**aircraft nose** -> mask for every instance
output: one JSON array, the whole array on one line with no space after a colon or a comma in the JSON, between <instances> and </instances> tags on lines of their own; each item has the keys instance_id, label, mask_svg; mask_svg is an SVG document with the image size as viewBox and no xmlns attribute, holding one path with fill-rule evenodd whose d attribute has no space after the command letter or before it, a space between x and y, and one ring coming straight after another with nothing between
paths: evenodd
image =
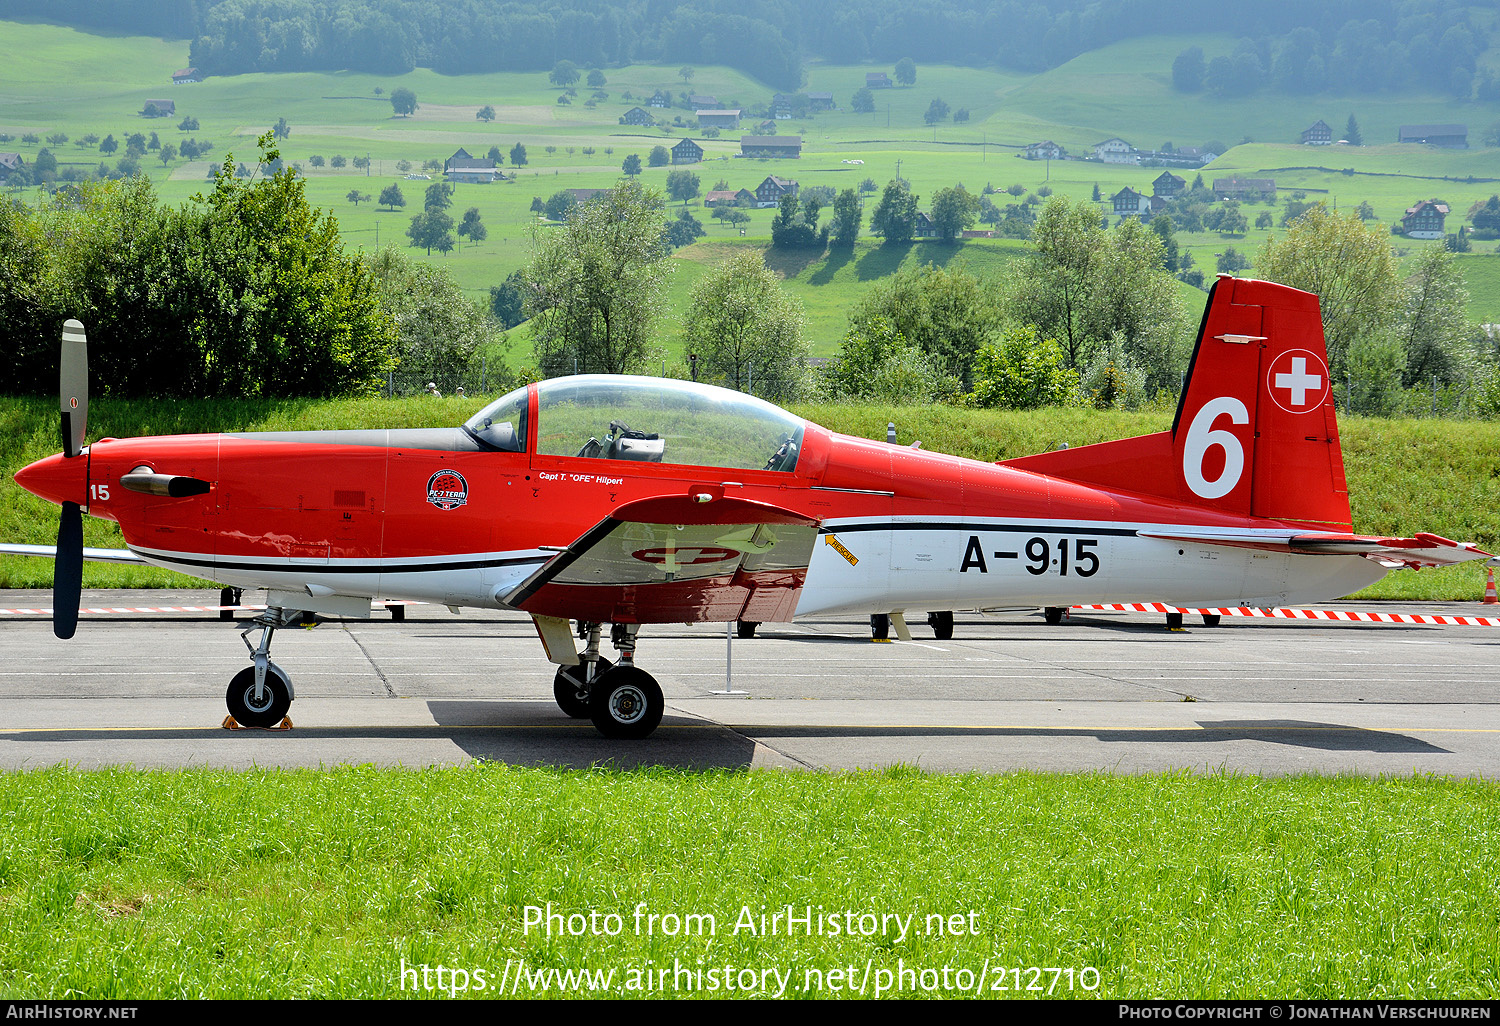
<instances>
[{"instance_id":1,"label":"aircraft nose","mask_svg":"<svg viewBox=\"0 0 1500 1026\"><path fill-rule=\"evenodd\" d=\"M15 473L14 478L17 484L34 494L57 504L70 501L83 506L88 504L87 492L88 462L87 455L68 458L61 454L56 454L33 463Z\"/></svg>"}]
</instances>

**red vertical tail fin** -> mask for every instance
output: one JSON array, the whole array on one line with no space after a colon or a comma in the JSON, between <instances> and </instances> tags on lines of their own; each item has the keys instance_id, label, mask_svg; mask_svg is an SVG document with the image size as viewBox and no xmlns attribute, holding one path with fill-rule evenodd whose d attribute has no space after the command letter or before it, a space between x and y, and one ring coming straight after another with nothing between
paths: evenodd
<instances>
[{"instance_id":1,"label":"red vertical tail fin","mask_svg":"<svg viewBox=\"0 0 1500 1026\"><path fill-rule=\"evenodd\" d=\"M1224 277L1213 288L1171 434L1179 487L1185 500L1251 516L1349 529L1351 520L1325 344L1317 296L1270 282Z\"/></svg>"},{"instance_id":2,"label":"red vertical tail fin","mask_svg":"<svg viewBox=\"0 0 1500 1026\"><path fill-rule=\"evenodd\" d=\"M1351 520L1318 300L1313 294L1269 282L1221 277L1211 291L1174 424L1167 432L1005 461L1008 466L1113 489L1151 495L1234 514L1315 525L1324 530L1350 530Z\"/></svg>"}]
</instances>

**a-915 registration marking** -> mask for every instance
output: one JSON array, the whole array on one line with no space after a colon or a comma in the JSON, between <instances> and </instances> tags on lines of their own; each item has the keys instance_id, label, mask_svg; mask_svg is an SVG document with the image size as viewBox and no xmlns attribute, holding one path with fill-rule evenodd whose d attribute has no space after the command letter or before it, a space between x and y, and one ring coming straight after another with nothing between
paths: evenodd
<instances>
[{"instance_id":1,"label":"a-915 registration marking","mask_svg":"<svg viewBox=\"0 0 1500 1026\"><path fill-rule=\"evenodd\" d=\"M1055 568L1060 576L1092 577L1100 568L1100 558L1094 550L1099 544L1097 539L1076 537L1072 538L1063 537L1053 541L1043 536L1034 536L1026 540L1021 551L996 550L988 555L995 560L1020 559L1024 553L1027 572L1034 576L1040 576ZM972 571L988 573L986 554L978 536L970 536L959 569L960 573Z\"/></svg>"}]
</instances>

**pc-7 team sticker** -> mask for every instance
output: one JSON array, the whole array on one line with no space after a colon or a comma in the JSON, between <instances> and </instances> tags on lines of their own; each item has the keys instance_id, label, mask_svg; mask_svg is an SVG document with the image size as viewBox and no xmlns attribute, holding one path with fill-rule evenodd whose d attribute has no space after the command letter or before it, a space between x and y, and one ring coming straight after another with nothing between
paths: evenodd
<instances>
[{"instance_id":1,"label":"pc-7 team sticker","mask_svg":"<svg viewBox=\"0 0 1500 1026\"><path fill-rule=\"evenodd\" d=\"M432 475L428 482L427 501L441 510L452 510L466 505L468 497L468 486L461 474L451 470L442 470Z\"/></svg>"}]
</instances>

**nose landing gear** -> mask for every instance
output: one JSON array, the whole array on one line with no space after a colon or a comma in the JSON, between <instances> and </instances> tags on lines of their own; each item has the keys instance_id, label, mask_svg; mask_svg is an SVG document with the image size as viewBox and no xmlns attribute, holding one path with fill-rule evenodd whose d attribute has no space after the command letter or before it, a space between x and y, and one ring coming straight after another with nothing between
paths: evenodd
<instances>
[{"instance_id":1,"label":"nose landing gear","mask_svg":"<svg viewBox=\"0 0 1500 1026\"><path fill-rule=\"evenodd\" d=\"M294 690L289 675L277 665L269 661L269 647L275 628L287 626L302 615L300 611L288 611L275 607L264 610L241 635L254 664L242 670L231 680L225 697L229 715L224 724L228 728L290 728L292 723L286 715L294 698ZM247 637L257 629L261 632L258 645L252 646Z\"/></svg>"}]
</instances>

